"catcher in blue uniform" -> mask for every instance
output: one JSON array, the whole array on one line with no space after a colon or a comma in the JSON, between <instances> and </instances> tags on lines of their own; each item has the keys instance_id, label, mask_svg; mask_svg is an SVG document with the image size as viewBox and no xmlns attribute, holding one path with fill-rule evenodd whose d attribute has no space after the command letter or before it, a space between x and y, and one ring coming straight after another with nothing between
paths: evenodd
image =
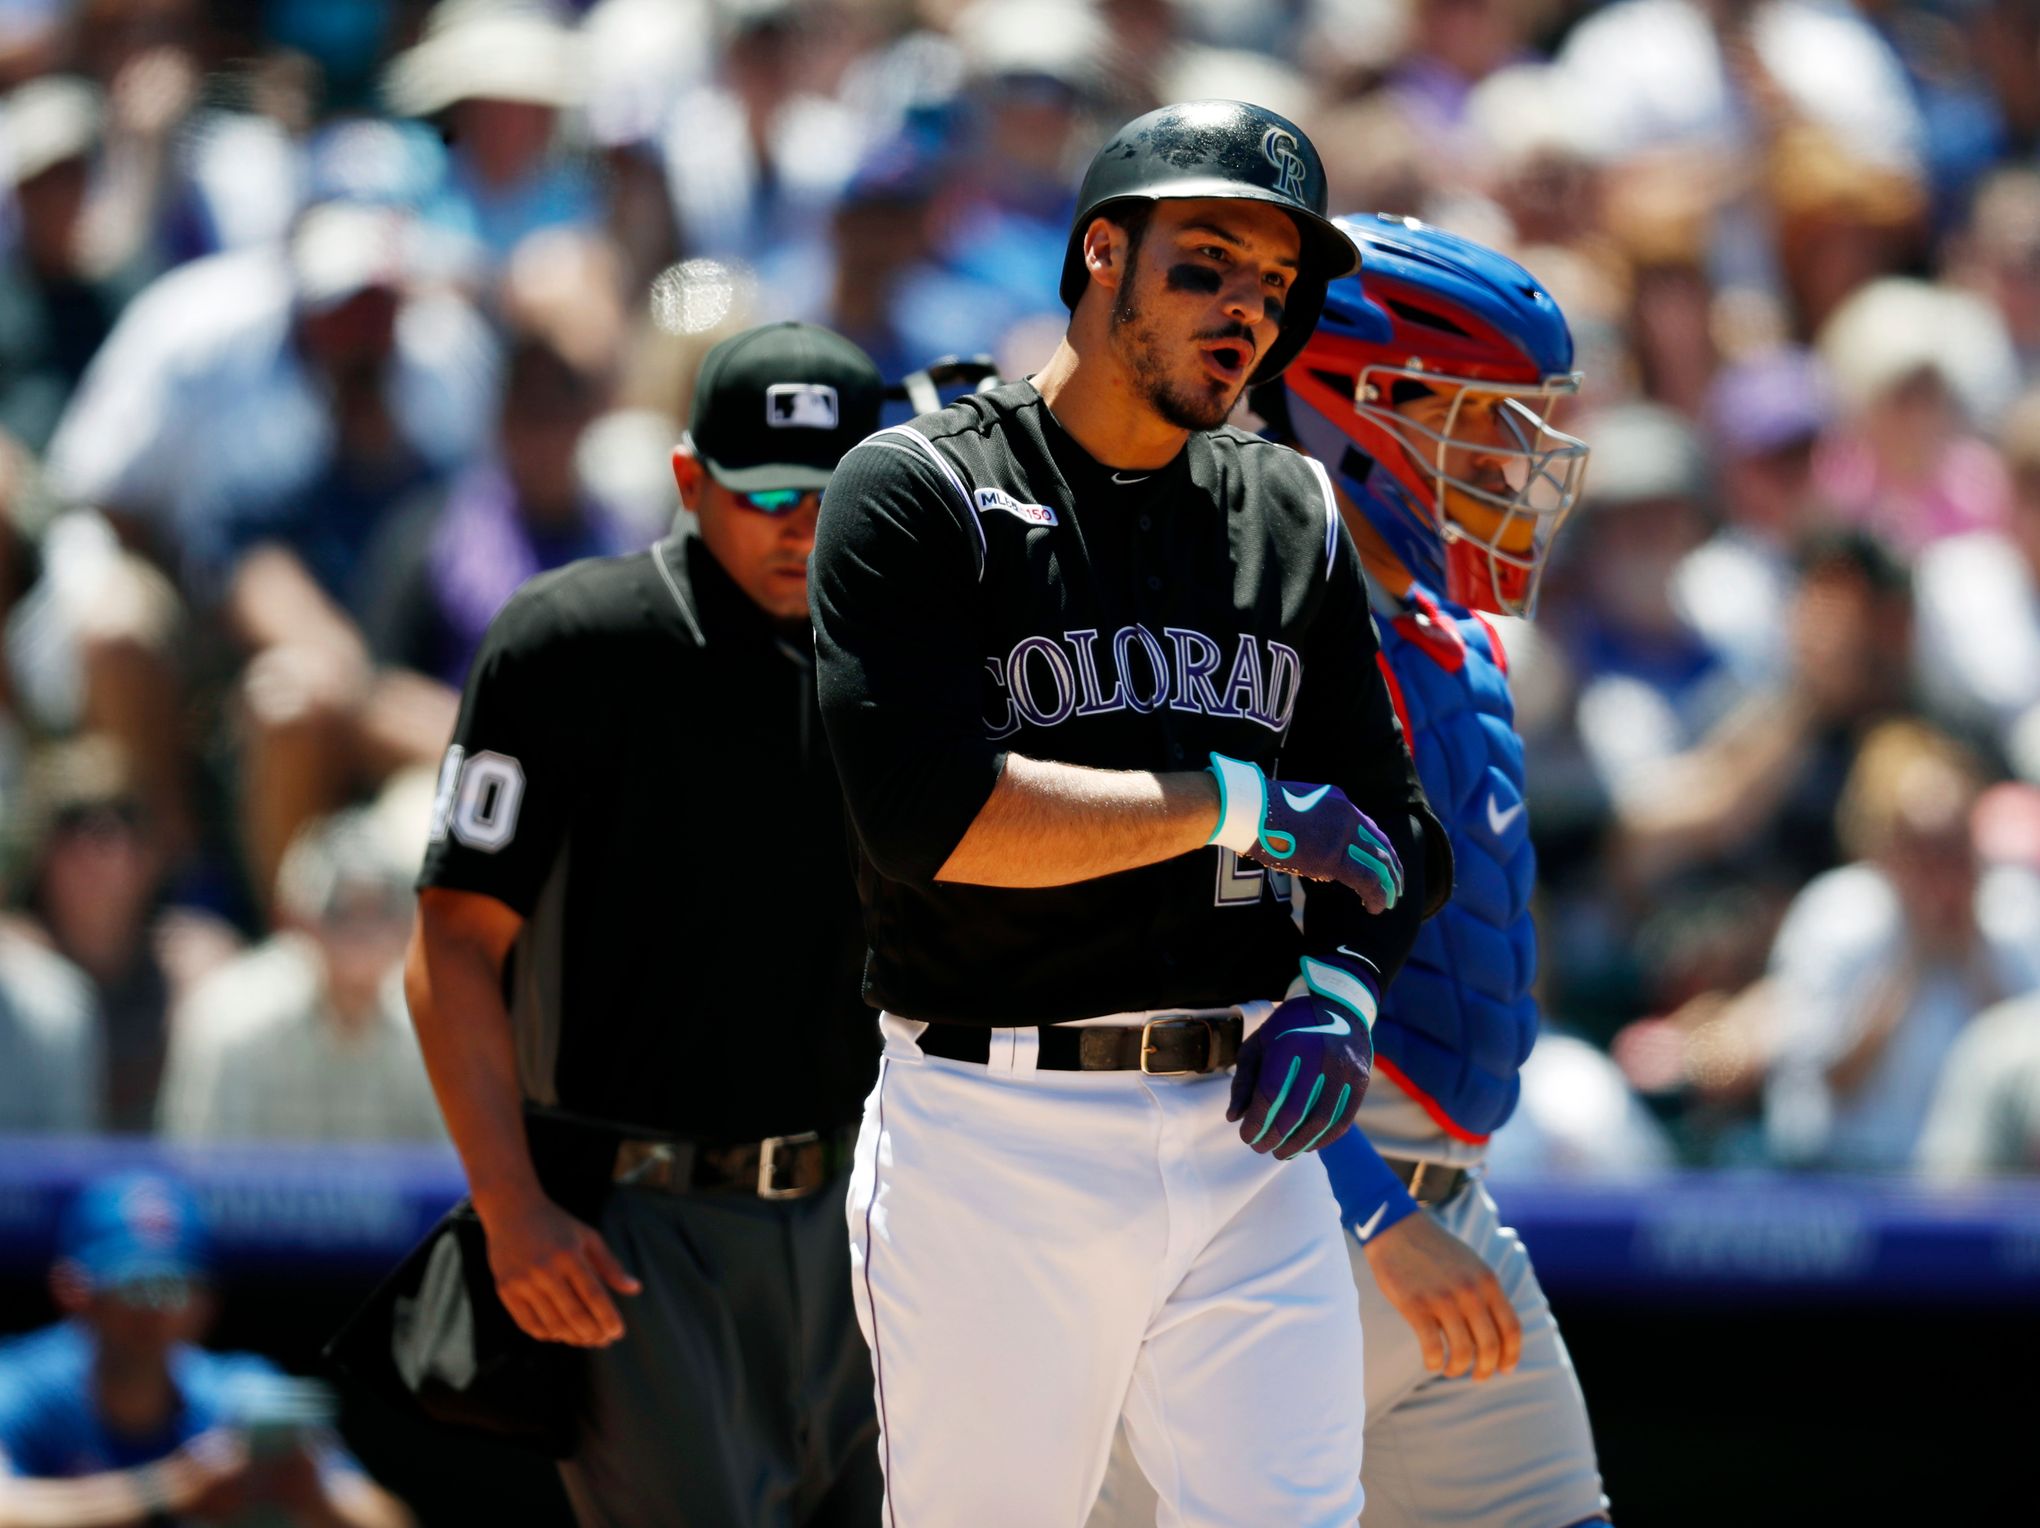
<instances>
[{"instance_id":1,"label":"catcher in blue uniform","mask_svg":"<svg viewBox=\"0 0 2040 1528\"><path fill-rule=\"evenodd\" d=\"M1363 252L1361 272L1332 283L1316 333L1284 375L1251 395L1270 435L1314 456L1328 469L1375 601L1381 660L1427 797L1451 836L1456 882L1448 905L1423 926L1372 1027L1375 1078L1354 1128L1321 1152L1346 1221L1365 1334L1364 1528L1562 1528L1607 1516L1583 1394L1522 1244L1502 1223L1478 1175L1487 1140L1516 1106L1519 1070L1535 1042L1534 854L1527 834L1523 744L1514 727L1505 651L1490 614L1529 615L1552 539L1578 496L1588 448L1549 423L1557 401L1577 390L1571 335L1560 309L1523 267L1476 243L1412 221L1382 216L1338 220ZM1115 1460L1090 1528L1153 1522L1138 1481Z\"/></svg>"},{"instance_id":2,"label":"catcher in blue uniform","mask_svg":"<svg viewBox=\"0 0 2040 1528\"><path fill-rule=\"evenodd\" d=\"M1527 833L1523 744L1514 727L1505 649L1489 614L1529 616L1553 538L1579 494L1588 447L1551 426L1553 407L1578 386L1568 325L1554 301L1522 266L1476 243L1412 221L1384 216L1341 220L1363 251L1363 273L1334 284L1315 335L1290 371L1254 399L1271 432L1328 467L1376 598L1382 658L1427 796L1450 833L1458 877L1449 905L1421 929L1406 965L1383 999L1373 1032L1378 1077L1354 1130L1323 1154L1348 1227L1367 1343L1366 1528L1559 1528L1607 1516L1592 1437L1578 1380L1524 1249L1478 1179L1486 1141L1510 1116L1536 1032L1533 850Z\"/></svg>"}]
</instances>

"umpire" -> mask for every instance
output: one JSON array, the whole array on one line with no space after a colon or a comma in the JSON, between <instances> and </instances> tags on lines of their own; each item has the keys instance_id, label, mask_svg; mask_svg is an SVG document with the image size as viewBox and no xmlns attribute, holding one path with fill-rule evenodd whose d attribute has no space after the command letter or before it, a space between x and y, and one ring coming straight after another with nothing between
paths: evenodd
<instances>
[{"instance_id":1,"label":"umpire","mask_svg":"<svg viewBox=\"0 0 2040 1528\"><path fill-rule=\"evenodd\" d=\"M842 1218L849 1149L875 1066L857 989L862 940L838 790L816 707L805 573L822 490L842 454L877 427L883 383L864 352L828 330L782 323L737 334L706 356L674 474L697 523L642 553L582 561L528 582L496 618L469 674L454 741L439 779L405 986L427 1064L485 1230L497 1292L530 1336L587 1349L587 1390L564 1482L581 1523L709 1528L876 1523L879 1497L870 1364L854 1322ZM562 1140L596 1192L553 1195ZM560 1198L603 1206L593 1225L561 1208Z\"/></svg>"}]
</instances>

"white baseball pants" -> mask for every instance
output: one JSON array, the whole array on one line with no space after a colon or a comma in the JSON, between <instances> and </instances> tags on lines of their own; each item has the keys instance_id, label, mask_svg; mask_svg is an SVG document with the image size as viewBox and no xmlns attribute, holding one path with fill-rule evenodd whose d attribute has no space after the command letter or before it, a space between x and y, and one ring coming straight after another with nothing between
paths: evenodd
<instances>
[{"instance_id":1,"label":"white baseball pants","mask_svg":"<svg viewBox=\"0 0 2040 1528\"><path fill-rule=\"evenodd\" d=\"M1607 1512L1584 1400L1569 1355L1521 1241L1502 1221L1484 1185L1476 1181L1430 1213L1494 1269L1523 1324L1523 1347L1518 1369L1481 1382L1432 1374L1424 1367L1420 1345L1412 1329L1382 1293L1358 1240L1347 1240L1368 1346L1365 1528L1566 1528ZM1123 1438L1113 1456L1102 1496L1087 1528L1134 1528L1154 1521L1153 1499Z\"/></svg>"},{"instance_id":2,"label":"white baseball pants","mask_svg":"<svg viewBox=\"0 0 2040 1528\"><path fill-rule=\"evenodd\" d=\"M1161 1528L1351 1528L1360 1514L1364 1402L1361 1334L1337 1208L1320 1165L1253 1154L1224 1119L1231 1073L1184 1078L1034 1070L1031 1030L995 1030L991 1066L924 1057L914 1040L924 1026L886 1016L880 1078L867 1102L846 1206L857 1317L872 1351L886 1485L885 1528L1081 1528L1096 1496L1122 1415L1135 1460L1156 1491Z\"/></svg>"}]
</instances>

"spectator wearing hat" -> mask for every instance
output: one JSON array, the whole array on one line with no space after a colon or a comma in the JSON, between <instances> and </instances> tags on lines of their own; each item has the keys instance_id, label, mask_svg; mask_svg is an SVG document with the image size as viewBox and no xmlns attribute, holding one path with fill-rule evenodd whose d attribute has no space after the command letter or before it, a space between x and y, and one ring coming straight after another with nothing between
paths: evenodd
<instances>
[{"instance_id":1,"label":"spectator wearing hat","mask_svg":"<svg viewBox=\"0 0 2040 1528\"><path fill-rule=\"evenodd\" d=\"M1715 11L1693 0L1626 0L1599 9L1570 31L1557 59L1574 82L1572 100L1590 120L1600 150L1611 160L1636 160L1657 155L1742 153L1762 142L1773 106L1824 130L1872 163L1914 173L1921 162L1925 130L1896 56L1860 15L1804 0L1771 0ZM1737 70L1761 71L1767 91L1737 88Z\"/></svg>"},{"instance_id":2,"label":"spectator wearing hat","mask_svg":"<svg viewBox=\"0 0 2040 1528\"><path fill-rule=\"evenodd\" d=\"M369 1140L441 1141L445 1136L402 999L400 965L409 912L407 857L386 838L369 809L354 809L304 826L285 857L278 877L277 912L282 931L222 967L191 991L175 1012L161 1096L160 1127L166 1137L194 1141Z\"/></svg>"},{"instance_id":3,"label":"spectator wearing hat","mask_svg":"<svg viewBox=\"0 0 2040 1528\"><path fill-rule=\"evenodd\" d=\"M139 257L157 271L225 249L271 242L286 228L299 199L298 164L290 132L310 114L309 83L284 57L248 59L237 72L242 89L223 91L206 77L220 43L216 18L197 0L82 0L70 9L67 53L103 93L106 138L94 178L90 238L95 258L109 268Z\"/></svg>"},{"instance_id":4,"label":"spectator wearing hat","mask_svg":"<svg viewBox=\"0 0 2040 1528\"><path fill-rule=\"evenodd\" d=\"M1710 383L1701 420L1717 484L1722 521L1713 535L1681 563L1673 582L1673 604L1746 685L1770 685L1782 677L1789 660L1779 613L1787 606L1793 582L1792 553L1803 536L1834 515L1821 501L1813 480L1814 453L1833 416L1830 385L1816 356L1799 348L1775 347L1730 363Z\"/></svg>"},{"instance_id":5,"label":"spectator wearing hat","mask_svg":"<svg viewBox=\"0 0 2040 1528\"><path fill-rule=\"evenodd\" d=\"M415 267L416 227L393 207L329 200L305 211L286 245L210 256L158 279L132 304L94 360L50 444L52 489L66 501L103 511L131 543L147 547L207 604L221 598L247 549L277 540L291 543L313 580L340 588L366 532L359 520L423 471L443 471L470 459L484 433L494 371L493 345L478 315L455 297L429 287Z\"/></svg>"},{"instance_id":6,"label":"spectator wearing hat","mask_svg":"<svg viewBox=\"0 0 2040 1528\"><path fill-rule=\"evenodd\" d=\"M143 274L138 261L108 271L91 259L85 232L92 161L101 140L100 102L91 85L70 76L51 76L28 82L0 101L0 170L10 177L19 218L19 242L0 265L0 427L36 453L43 449L90 359L109 334L121 309L142 285Z\"/></svg>"},{"instance_id":7,"label":"spectator wearing hat","mask_svg":"<svg viewBox=\"0 0 2040 1528\"><path fill-rule=\"evenodd\" d=\"M27 917L23 930L76 968L87 984L103 1057L103 1091L95 1106L103 1129L144 1134L153 1129L172 1009L185 994L238 948L238 937L215 917L167 902L168 845L120 745L105 735L90 734L46 749L33 759L15 826L20 835L16 893Z\"/></svg>"},{"instance_id":8,"label":"spectator wearing hat","mask_svg":"<svg viewBox=\"0 0 2040 1528\"><path fill-rule=\"evenodd\" d=\"M823 238L829 215L863 155L870 133L857 114L809 84L813 30L801 26L807 0L739 0L715 7L719 56L708 78L682 93L661 133L660 148L682 253L755 261L784 245Z\"/></svg>"},{"instance_id":9,"label":"spectator wearing hat","mask_svg":"<svg viewBox=\"0 0 2040 1528\"><path fill-rule=\"evenodd\" d=\"M1738 697L1735 677L1671 598L1676 571L1708 534L1714 486L1697 434L1681 416L1659 405L1635 404L1608 409L1577 426L1594 448L1594 470L1550 568L1541 620L1506 632L1519 724L1537 767L1530 772L1530 800L1555 962L1570 986L1558 989L1553 1002L1589 1027L1600 1022L1589 1010L1627 980L1634 886L1610 848L1610 825L1622 821L1626 803L1656 801L1658 771L1708 735Z\"/></svg>"},{"instance_id":10,"label":"spectator wearing hat","mask_svg":"<svg viewBox=\"0 0 2040 1528\"><path fill-rule=\"evenodd\" d=\"M1778 618L1789 661L1781 680L1747 691L1693 742L1637 771L1616 791L1611 860L1619 881L1650 887L1700 871L1721 871L1776 892L1794 888L1839 862L1832 807L1869 730L1907 707L1911 694L1911 586L1906 571L1887 547L1859 531L1812 532L1795 549L1793 587Z\"/></svg>"},{"instance_id":11,"label":"spectator wearing hat","mask_svg":"<svg viewBox=\"0 0 2040 1528\"><path fill-rule=\"evenodd\" d=\"M1942 1182L1971 1181L1997 1175L2040 1174L2040 993L2008 1000L1976 1016L1951 1047L1920 1135L1914 1162L1925 1175ZM1976 849L1985 866L2016 867L2028 877L2040 876L2040 788L2018 782L2002 782L1985 790L1971 819Z\"/></svg>"},{"instance_id":12,"label":"spectator wearing hat","mask_svg":"<svg viewBox=\"0 0 2040 1528\"><path fill-rule=\"evenodd\" d=\"M610 250L584 234L558 227L531 236L512 254L492 295L505 356L490 434L452 474L410 474L408 491L334 520L285 521L247 553L231 587L227 616L252 650L245 684L248 755L242 793L250 850L264 888L282 849L306 822L331 813L406 768L431 768L452 730L461 678L488 622L522 580L567 561L648 544L657 528L633 522L587 484L578 461L582 437L612 392L624 324Z\"/></svg>"},{"instance_id":13,"label":"spectator wearing hat","mask_svg":"<svg viewBox=\"0 0 2040 1528\"><path fill-rule=\"evenodd\" d=\"M648 545L659 531L597 495L579 466L584 434L612 399L625 319L617 298L617 265L609 245L567 229L552 229L526 238L508 262L495 304L504 346L503 384L491 451L472 466L394 514L366 556L352 604L376 661L429 681L439 690L441 719L425 743L425 762L436 760L453 724L459 689L490 620L526 578L581 558L614 554Z\"/></svg>"},{"instance_id":14,"label":"spectator wearing hat","mask_svg":"<svg viewBox=\"0 0 2040 1528\"><path fill-rule=\"evenodd\" d=\"M497 269L524 237L548 227L591 227L602 218L590 166L578 152L565 146L563 124L582 101L584 61L580 38L539 6L445 0L432 11L423 40L391 62L384 81L384 96L397 114L438 121L448 145L445 180L425 206L428 220L475 243L489 269Z\"/></svg>"},{"instance_id":15,"label":"spectator wearing hat","mask_svg":"<svg viewBox=\"0 0 2040 1528\"><path fill-rule=\"evenodd\" d=\"M1547 62L1525 60L1486 73L1466 95L1460 144L1475 178L1504 214L1520 248L1558 248L1605 259L1600 205L1602 168L1594 156L1586 121L1572 107L1568 77ZM1598 291L1578 305L1568 297L1565 307L1576 328L1581 306L1607 304L1608 293ZM1539 255L1539 279L1551 282L1548 255ZM1592 270L1592 284L1601 288L1611 284L1600 270ZM1450 5L1432 7L1441 17L1450 14Z\"/></svg>"},{"instance_id":16,"label":"spectator wearing hat","mask_svg":"<svg viewBox=\"0 0 2040 1528\"><path fill-rule=\"evenodd\" d=\"M411 1520L401 1505L367 1478L330 1432L330 1404L320 1387L289 1378L255 1354L218 1354L196 1346L213 1314L208 1238L199 1207L184 1184L156 1173L124 1173L87 1183L65 1212L49 1286L65 1320L0 1352L0 1511L33 1523L92 1525L164 1521L235 1525L286 1523L312 1528L398 1528Z\"/></svg>"},{"instance_id":17,"label":"spectator wearing hat","mask_svg":"<svg viewBox=\"0 0 2040 1528\"><path fill-rule=\"evenodd\" d=\"M958 170L961 194L950 209L946 261L955 269L1042 312L1061 308L1053 284L1073 207L1073 172L1089 145L1089 114L1102 99L1107 32L1090 5L1073 0L979 0L958 14L953 31L964 62L967 146Z\"/></svg>"},{"instance_id":18,"label":"spectator wearing hat","mask_svg":"<svg viewBox=\"0 0 2040 1528\"><path fill-rule=\"evenodd\" d=\"M1943 536L2003 525L2010 491L2002 465L1986 438L2017 391L2017 361L1999 313L1966 291L1910 278L1886 277L1861 288L1824 324L1815 343L1840 399L1840 419L1816 461L1816 481L1836 510L1910 556Z\"/></svg>"},{"instance_id":19,"label":"spectator wearing hat","mask_svg":"<svg viewBox=\"0 0 2040 1528\"><path fill-rule=\"evenodd\" d=\"M1763 201L1772 224L1783 292L1803 334L1816 334L1841 305L1864 285L1915 265L1928 243L1928 193L1917 168L1880 163L1826 128L1789 118L1774 126L1762 168Z\"/></svg>"},{"instance_id":20,"label":"spectator wearing hat","mask_svg":"<svg viewBox=\"0 0 2040 1528\"><path fill-rule=\"evenodd\" d=\"M943 153L903 133L874 148L860 164L830 218L827 242L790 245L761 267L762 288L784 305L785 315L826 325L863 348L884 375L899 378L939 356L973 351L998 329L981 285L946 268L937 259L939 204L947 173Z\"/></svg>"},{"instance_id":21,"label":"spectator wearing hat","mask_svg":"<svg viewBox=\"0 0 2040 1528\"><path fill-rule=\"evenodd\" d=\"M1416 0L1409 8L1409 33L1401 59L1391 72L1388 87L1418 131L1450 146L1459 140L1467 127L1469 101L1477 86L1501 68L1528 58L1527 36L1537 19L1537 7L1514 0Z\"/></svg>"},{"instance_id":22,"label":"spectator wearing hat","mask_svg":"<svg viewBox=\"0 0 2040 1528\"><path fill-rule=\"evenodd\" d=\"M2003 530L1980 530L1936 543L1922 554L1917 570L1918 618L1915 650L1924 701L1943 722L1984 740L2024 778L2040 782L2040 392L2030 393L2010 410L1999 433L2000 449L2011 478L2010 512Z\"/></svg>"},{"instance_id":23,"label":"spectator wearing hat","mask_svg":"<svg viewBox=\"0 0 2040 1528\"><path fill-rule=\"evenodd\" d=\"M326 201L303 214L286 249L228 253L196 262L159 280L131 305L89 369L50 446L51 485L65 500L101 511L129 542L149 547L176 573L185 600L198 605L251 660L240 689L246 714L242 835L258 897L266 897L276 864L302 816L297 783L313 760L316 780L351 760L332 722L361 708L372 672L343 612L361 558L389 508L430 480L472 461L482 444L495 371L494 343L477 314L458 298L412 280L413 225L393 207ZM127 691L158 706L154 738L134 755L166 770L185 757L179 724L184 673L151 602L135 601L129 615L84 601L72 619L114 629L101 639L134 656L137 675ZM101 556L93 537L77 536L79 559Z\"/></svg>"},{"instance_id":24,"label":"spectator wearing hat","mask_svg":"<svg viewBox=\"0 0 2040 1528\"><path fill-rule=\"evenodd\" d=\"M1580 428L1595 450L1595 465L1565 557L1553 615L1576 685L1579 738L1599 777L1618 795L1660 761L1696 741L1729 705L1733 686L1720 657L1671 601L1677 568L1708 536L1713 499L1711 474L1697 434L1678 414L1655 405L1635 404L1608 411Z\"/></svg>"}]
</instances>

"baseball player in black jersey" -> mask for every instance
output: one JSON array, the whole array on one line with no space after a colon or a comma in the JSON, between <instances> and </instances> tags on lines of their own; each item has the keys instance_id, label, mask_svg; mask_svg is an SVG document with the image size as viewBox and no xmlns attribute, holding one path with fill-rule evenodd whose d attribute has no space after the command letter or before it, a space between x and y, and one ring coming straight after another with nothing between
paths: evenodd
<instances>
[{"instance_id":1,"label":"baseball player in black jersey","mask_svg":"<svg viewBox=\"0 0 2040 1528\"><path fill-rule=\"evenodd\" d=\"M882 382L861 350L828 331L791 323L746 331L709 352L697 383L690 438L674 455L675 476L698 525L638 554L584 561L526 583L495 620L471 671L435 805L406 987L425 1057L483 1222L496 1286L512 1317L533 1337L589 1349L578 1444L562 1475L582 1523L706 1528L865 1528L880 1500L869 1358L855 1331L840 1215L858 1104L870 1085L875 1059L856 984L862 950L839 791L816 713L804 575L822 488L845 448L877 427ZM602 1206L579 1219L556 1200ZM705 856L704 822L726 852Z\"/></svg>"},{"instance_id":2,"label":"baseball player in black jersey","mask_svg":"<svg viewBox=\"0 0 2040 1528\"><path fill-rule=\"evenodd\" d=\"M1360 1338L1336 1208L1323 1172L1283 1165L1348 1129L1370 1076L1370 1021L1424 914L1449 892L1450 855L1423 799L1379 672L1364 580L1321 468L1223 422L1248 379L1277 375L1314 324L1328 281L1357 264L1352 243L1326 220L1318 156L1292 123L1239 102L1197 102L1155 111L1120 130L1086 175L1062 280L1072 324L1043 372L876 435L848 454L825 496L812 579L822 709L856 831L870 1003L880 1008L885 1057L865 1111L847 1209L858 1316L874 1360L889 1524L1040 1528L1084 1522L1121 1415L1168 1522L1231 1528L1331 1528L1357 1518L1363 1409Z\"/></svg>"}]
</instances>

